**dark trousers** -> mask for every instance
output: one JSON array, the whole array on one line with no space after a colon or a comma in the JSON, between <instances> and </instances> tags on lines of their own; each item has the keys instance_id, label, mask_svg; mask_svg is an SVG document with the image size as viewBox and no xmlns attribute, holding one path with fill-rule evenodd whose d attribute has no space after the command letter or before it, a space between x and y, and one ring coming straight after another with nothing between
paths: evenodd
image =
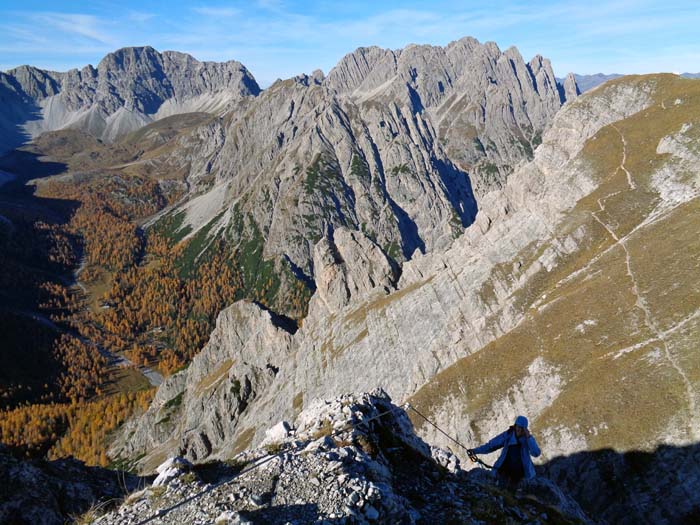
<instances>
[{"instance_id":1,"label":"dark trousers","mask_svg":"<svg viewBox=\"0 0 700 525\"><path fill-rule=\"evenodd\" d=\"M524 477L522 473L517 473L511 472L503 469L499 469L495 471L498 486L503 489L508 490L514 492Z\"/></svg>"}]
</instances>

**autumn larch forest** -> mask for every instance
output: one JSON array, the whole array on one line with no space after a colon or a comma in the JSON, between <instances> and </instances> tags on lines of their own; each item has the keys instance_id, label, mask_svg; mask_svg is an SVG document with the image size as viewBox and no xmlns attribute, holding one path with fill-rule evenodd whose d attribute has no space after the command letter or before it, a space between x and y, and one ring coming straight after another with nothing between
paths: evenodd
<instances>
[{"instance_id":1,"label":"autumn larch forest","mask_svg":"<svg viewBox=\"0 0 700 525\"><path fill-rule=\"evenodd\" d=\"M13 200L27 203L23 210L1 206L0 212L12 222L0 222L0 302L3 348L0 358L0 440L21 456L55 458L72 456L94 465L108 466L106 438L132 414L146 409L155 391L137 368L147 366L166 376L184 368L207 341L218 312L236 300L246 297L265 305L274 300L284 301L292 318L302 320L311 292L303 282L294 282L285 298L275 297L277 277L272 273L242 268L240 252L219 238L213 248L199 253L196 237L182 239L176 233L180 218L166 213L149 228L139 226L181 197L177 191L165 193L157 181L146 176L105 171L70 177L50 177L25 187L22 180L5 186L2 192L14 192ZM115 364L113 356L126 357L132 365Z\"/></svg>"}]
</instances>

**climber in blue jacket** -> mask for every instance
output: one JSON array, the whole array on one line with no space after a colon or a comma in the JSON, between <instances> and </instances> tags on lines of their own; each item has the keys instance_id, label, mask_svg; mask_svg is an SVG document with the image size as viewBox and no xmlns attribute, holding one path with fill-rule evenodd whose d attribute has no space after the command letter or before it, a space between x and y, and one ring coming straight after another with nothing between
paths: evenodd
<instances>
[{"instance_id":1,"label":"climber in blue jacket","mask_svg":"<svg viewBox=\"0 0 700 525\"><path fill-rule=\"evenodd\" d=\"M529 480L535 477L535 470L530 456L537 457L542 453L535 439L528 431L528 419L523 416L517 416L514 425L482 446L469 450L468 454L472 461L477 461L476 454L486 454L502 448L501 453L493 468L500 482L510 488L515 487L523 479Z\"/></svg>"}]
</instances>

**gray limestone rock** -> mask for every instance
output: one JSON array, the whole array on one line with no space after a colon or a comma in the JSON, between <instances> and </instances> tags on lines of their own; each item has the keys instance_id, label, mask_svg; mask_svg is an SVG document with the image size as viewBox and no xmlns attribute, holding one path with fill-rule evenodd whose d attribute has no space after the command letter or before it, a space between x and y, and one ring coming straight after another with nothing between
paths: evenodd
<instances>
[{"instance_id":1,"label":"gray limestone rock","mask_svg":"<svg viewBox=\"0 0 700 525\"><path fill-rule=\"evenodd\" d=\"M591 523L576 503L550 482L542 481L537 493L540 499L528 499L526 491L515 499L495 487L493 478L474 475L461 470L454 459L447 462L449 471L436 458L449 458L450 454L430 447L416 435L407 413L392 403L384 391L376 390L367 394L346 394L332 399L315 401L296 417L292 428L264 447L242 451L229 460L228 464L213 462L195 469L193 473L169 479L166 483L129 495L119 508L94 520L95 525L130 525L157 515L159 523L294 523L298 525L316 523L446 523L453 520L469 524L477 514L498 522L531 523L535 516L538 523ZM218 469L222 474L209 477L205 487L196 477ZM174 461L168 460L157 470L166 471Z\"/></svg>"},{"instance_id":2,"label":"gray limestone rock","mask_svg":"<svg viewBox=\"0 0 700 525\"><path fill-rule=\"evenodd\" d=\"M149 452L143 461L154 468L174 450L192 460L201 460L225 448L242 449L250 443L255 430L238 432L238 443L233 432L241 429L238 419L252 403L255 398L269 386L290 352L291 334L280 326L282 319L252 303L239 302L220 313L206 350L197 355L187 369L166 379L159 389L147 412L140 419L127 422L121 437L112 446L115 456L130 457L140 454L142 450Z\"/></svg>"},{"instance_id":3,"label":"gray limestone rock","mask_svg":"<svg viewBox=\"0 0 700 525\"><path fill-rule=\"evenodd\" d=\"M388 290L392 289L398 277L396 268L378 246L360 232L340 228L335 230L332 239L325 237L316 245L314 253L314 269L316 289L313 305L324 305L326 312L315 310L312 315L318 317L336 313L352 301L365 296L378 287Z\"/></svg>"},{"instance_id":4,"label":"gray limestone rock","mask_svg":"<svg viewBox=\"0 0 700 525\"><path fill-rule=\"evenodd\" d=\"M397 263L419 254L446 249L473 221L477 213L476 199L503 185L515 166L530 159L562 103L550 62L538 55L527 64L514 47L503 52L493 43L482 44L470 37L442 47L412 45L397 51L362 47L344 57L324 78L320 73L278 81L257 96L233 103L225 117L197 129L181 147L160 161L171 164L188 162L191 193L172 213L185 212L183 224L191 237L204 229L209 238L225 235L234 247L253 240L262 245L265 258L287 263L310 279L315 279L313 260L315 243L339 228L361 231Z\"/></svg>"},{"instance_id":5,"label":"gray limestone rock","mask_svg":"<svg viewBox=\"0 0 700 525\"><path fill-rule=\"evenodd\" d=\"M566 77L564 81L563 86L566 101L574 100L576 98L580 95L580 91L574 74L570 72Z\"/></svg>"},{"instance_id":6,"label":"gray limestone rock","mask_svg":"<svg viewBox=\"0 0 700 525\"><path fill-rule=\"evenodd\" d=\"M0 120L1 153L46 131L68 128L77 128L109 142L154 120L174 114L198 111L221 112L232 102L243 97L257 95L260 89L252 76L241 63L233 61L222 63L200 62L187 54L169 51L160 53L150 47L133 47L118 50L105 56L95 68L89 65L80 70L74 69L64 73L44 71L30 66L22 66L0 74L0 100L3 104L3 116Z\"/></svg>"}]
</instances>

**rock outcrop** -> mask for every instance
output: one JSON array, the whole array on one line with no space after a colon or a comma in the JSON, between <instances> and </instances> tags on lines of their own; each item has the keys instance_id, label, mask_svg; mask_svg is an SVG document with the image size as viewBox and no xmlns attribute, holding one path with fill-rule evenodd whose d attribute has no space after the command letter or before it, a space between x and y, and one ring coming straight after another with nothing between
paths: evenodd
<instances>
[{"instance_id":1,"label":"rock outcrop","mask_svg":"<svg viewBox=\"0 0 700 525\"><path fill-rule=\"evenodd\" d=\"M376 391L370 394L346 395L328 401L316 400L291 423L281 422L268 431L265 447L240 452L225 463L212 463L198 467L176 469L173 465L187 465L181 460L168 459L158 470L172 473L167 479L159 477L152 486L132 495L117 509L93 521L96 525L133 524L158 514L158 523L294 523L299 525L322 522L395 524L434 523L588 523L588 519L575 502L566 496L552 483L542 480L529 484L513 497L496 488L490 476L462 471L454 454L430 446L417 437L406 412L392 403L384 392ZM193 499L166 513L162 510L189 499Z\"/></svg>"},{"instance_id":2,"label":"rock outcrop","mask_svg":"<svg viewBox=\"0 0 700 525\"><path fill-rule=\"evenodd\" d=\"M76 520L81 516L88 517L100 507L106 509L111 501L117 501L138 487L139 479L131 474L94 467L87 467L81 462L71 459L51 461L31 461L18 459L0 446L0 475L3 481L0 491L0 523L18 525L59 525Z\"/></svg>"},{"instance_id":3,"label":"rock outcrop","mask_svg":"<svg viewBox=\"0 0 700 525\"><path fill-rule=\"evenodd\" d=\"M253 303L239 302L221 312L209 342L210 352L200 352L185 371L168 378L159 389L151 405L138 424L133 421L128 423L115 447L119 449L119 455L127 457L149 451L148 457L154 468L173 450L182 450L191 460L201 460L222 449L231 447L234 440L233 429L241 429L239 418L260 394L268 390L282 363L286 361L291 350L291 334L284 328L284 321ZM249 445L252 434L247 439L245 431L240 438L241 449Z\"/></svg>"},{"instance_id":4,"label":"rock outcrop","mask_svg":"<svg viewBox=\"0 0 700 525\"><path fill-rule=\"evenodd\" d=\"M575 76L573 73L569 73L566 77L563 83L564 99L568 101L577 98L581 94L579 90Z\"/></svg>"},{"instance_id":5,"label":"rock outcrop","mask_svg":"<svg viewBox=\"0 0 700 525\"><path fill-rule=\"evenodd\" d=\"M316 292L311 317L320 318L335 314L354 300L366 296L376 288L384 289L388 292L394 288L398 277L398 269L387 257L382 250L361 232L351 231L344 228L339 228L334 231L332 239L325 236L316 246L314 253L314 268Z\"/></svg>"}]
</instances>

